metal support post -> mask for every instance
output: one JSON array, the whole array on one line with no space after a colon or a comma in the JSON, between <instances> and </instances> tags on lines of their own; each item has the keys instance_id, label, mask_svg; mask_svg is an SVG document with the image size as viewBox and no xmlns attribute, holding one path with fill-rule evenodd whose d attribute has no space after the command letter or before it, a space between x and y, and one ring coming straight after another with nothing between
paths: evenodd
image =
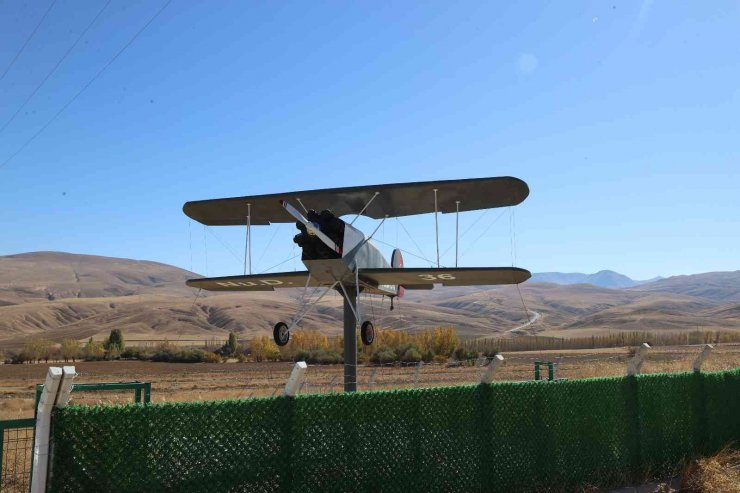
<instances>
[{"instance_id":1,"label":"metal support post","mask_svg":"<svg viewBox=\"0 0 740 493\"><path fill-rule=\"evenodd\" d=\"M343 304L344 326L344 392L353 392L357 390L357 352L356 329L357 321L355 317L355 308L358 300L343 290L344 306Z\"/></svg>"}]
</instances>

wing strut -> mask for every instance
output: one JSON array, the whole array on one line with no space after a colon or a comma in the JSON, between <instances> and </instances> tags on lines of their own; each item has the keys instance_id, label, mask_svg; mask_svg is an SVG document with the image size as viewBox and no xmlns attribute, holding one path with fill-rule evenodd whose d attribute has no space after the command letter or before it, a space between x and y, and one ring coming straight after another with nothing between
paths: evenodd
<instances>
[{"instance_id":1,"label":"wing strut","mask_svg":"<svg viewBox=\"0 0 740 493\"><path fill-rule=\"evenodd\" d=\"M252 273L251 262L252 258L251 253L251 203L247 203L247 228L245 249L244 264L244 275L247 276L247 266L249 267L248 271L250 276Z\"/></svg>"},{"instance_id":2,"label":"wing strut","mask_svg":"<svg viewBox=\"0 0 740 493\"><path fill-rule=\"evenodd\" d=\"M457 269L458 265L458 255L459 233L459 208L460 202L458 199L456 202L456 225L455 232L456 230L455 245L455 266Z\"/></svg>"},{"instance_id":3,"label":"wing strut","mask_svg":"<svg viewBox=\"0 0 740 493\"><path fill-rule=\"evenodd\" d=\"M437 268L440 268L439 241L438 215L438 203L437 198L438 188L434 188L434 196L435 230L436 242L437 264Z\"/></svg>"}]
</instances>

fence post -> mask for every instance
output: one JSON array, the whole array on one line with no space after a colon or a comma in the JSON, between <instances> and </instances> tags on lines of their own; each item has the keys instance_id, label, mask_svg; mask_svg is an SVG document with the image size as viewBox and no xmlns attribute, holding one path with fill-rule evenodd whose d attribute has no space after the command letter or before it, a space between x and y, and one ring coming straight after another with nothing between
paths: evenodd
<instances>
[{"instance_id":1,"label":"fence post","mask_svg":"<svg viewBox=\"0 0 740 493\"><path fill-rule=\"evenodd\" d=\"M639 375L641 371L641 368L648 351L651 347L648 343L642 343L642 345L636 350L635 354L628 363L627 371L627 375L630 376Z\"/></svg>"},{"instance_id":2,"label":"fence post","mask_svg":"<svg viewBox=\"0 0 740 493\"><path fill-rule=\"evenodd\" d=\"M31 493L42 493L46 490L49 456L51 413L55 405L63 408L68 403L76 369L70 365L63 368L55 367L49 367L43 389L40 396L36 410L36 419L31 482Z\"/></svg>"},{"instance_id":3,"label":"fence post","mask_svg":"<svg viewBox=\"0 0 740 493\"><path fill-rule=\"evenodd\" d=\"M423 361L419 361L417 364L416 369L414 375L414 387L418 387L419 380L420 378L420 374L423 367Z\"/></svg>"},{"instance_id":4,"label":"fence post","mask_svg":"<svg viewBox=\"0 0 740 493\"><path fill-rule=\"evenodd\" d=\"M709 356L713 350L714 346L710 344L706 344L702 350L693 363L693 372L701 372L701 367L703 363Z\"/></svg>"},{"instance_id":5,"label":"fence post","mask_svg":"<svg viewBox=\"0 0 740 493\"><path fill-rule=\"evenodd\" d=\"M560 355L556 357L554 364L554 380L558 380L560 379L559 374L560 363L562 359L562 355Z\"/></svg>"},{"instance_id":6,"label":"fence post","mask_svg":"<svg viewBox=\"0 0 740 493\"><path fill-rule=\"evenodd\" d=\"M295 362L294 367L288 380L285 387L284 394L286 396L294 396L298 391L305 380L305 374L307 369L307 365L305 361Z\"/></svg>"},{"instance_id":7,"label":"fence post","mask_svg":"<svg viewBox=\"0 0 740 493\"><path fill-rule=\"evenodd\" d=\"M481 379L481 383L489 384L493 381L494 375L498 366L504 361L504 357L500 354L496 354L496 355L492 357L487 369L483 375Z\"/></svg>"},{"instance_id":8,"label":"fence post","mask_svg":"<svg viewBox=\"0 0 740 493\"><path fill-rule=\"evenodd\" d=\"M370 390L374 390L376 377L377 375L378 367L376 366L377 367L373 367L370 377L368 386Z\"/></svg>"}]
</instances>

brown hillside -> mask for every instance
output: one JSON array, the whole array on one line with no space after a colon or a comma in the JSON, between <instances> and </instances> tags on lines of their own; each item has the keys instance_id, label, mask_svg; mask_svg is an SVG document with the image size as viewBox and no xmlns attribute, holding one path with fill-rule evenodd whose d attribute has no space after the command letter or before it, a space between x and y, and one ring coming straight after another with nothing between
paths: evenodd
<instances>
[{"instance_id":1,"label":"brown hillside","mask_svg":"<svg viewBox=\"0 0 740 493\"><path fill-rule=\"evenodd\" d=\"M730 272L713 272L700 274L676 276L631 288L630 290L683 294L710 299L721 302L740 302L740 270Z\"/></svg>"},{"instance_id":2,"label":"brown hillside","mask_svg":"<svg viewBox=\"0 0 740 493\"><path fill-rule=\"evenodd\" d=\"M252 293L202 293L196 300L195 291L185 286L184 281L196 275L161 263L61 253L42 252L0 257L0 312L0 348L16 349L31 335L42 335L56 341L69 337L80 339L91 337L102 338L114 328L122 329L128 339L221 340L232 330L243 338L269 333L276 321L290 320L297 308L298 290ZM439 288L425 293L413 293L396 304L397 309L390 313L388 301L362 296L361 311L379 327L410 331L437 326L455 326L463 336L481 337L499 334L514 337L529 333L561 336L590 334L618 330L649 330L740 329L740 305L701 297L649 289L609 289L586 285L559 285L544 283L525 283L518 289L514 286L470 288ZM315 328L337 336L341 332L341 297L331 293L301 323L301 328ZM715 296L732 297L732 283L724 283L725 294L718 296L716 283L712 291ZM680 290L680 283L671 277L672 289ZM694 276L686 276L691 278L692 290L698 289Z\"/></svg>"}]
</instances>

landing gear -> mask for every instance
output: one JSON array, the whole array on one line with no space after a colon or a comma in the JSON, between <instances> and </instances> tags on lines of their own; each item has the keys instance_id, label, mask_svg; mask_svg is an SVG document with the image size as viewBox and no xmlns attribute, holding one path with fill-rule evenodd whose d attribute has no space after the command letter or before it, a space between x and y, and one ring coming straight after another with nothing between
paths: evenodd
<instances>
[{"instance_id":1,"label":"landing gear","mask_svg":"<svg viewBox=\"0 0 740 493\"><path fill-rule=\"evenodd\" d=\"M375 332L373 324L369 321L364 321L361 326L361 339L364 345L368 346L372 344L375 338Z\"/></svg>"},{"instance_id":2,"label":"landing gear","mask_svg":"<svg viewBox=\"0 0 740 493\"><path fill-rule=\"evenodd\" d=\"M274 327L273 331L273 335L275 343L279 346L285 346L289 341L290 337L290 333L289 328L287 324L283 322L278 322Z\"/></svg>"}]
</instances>

